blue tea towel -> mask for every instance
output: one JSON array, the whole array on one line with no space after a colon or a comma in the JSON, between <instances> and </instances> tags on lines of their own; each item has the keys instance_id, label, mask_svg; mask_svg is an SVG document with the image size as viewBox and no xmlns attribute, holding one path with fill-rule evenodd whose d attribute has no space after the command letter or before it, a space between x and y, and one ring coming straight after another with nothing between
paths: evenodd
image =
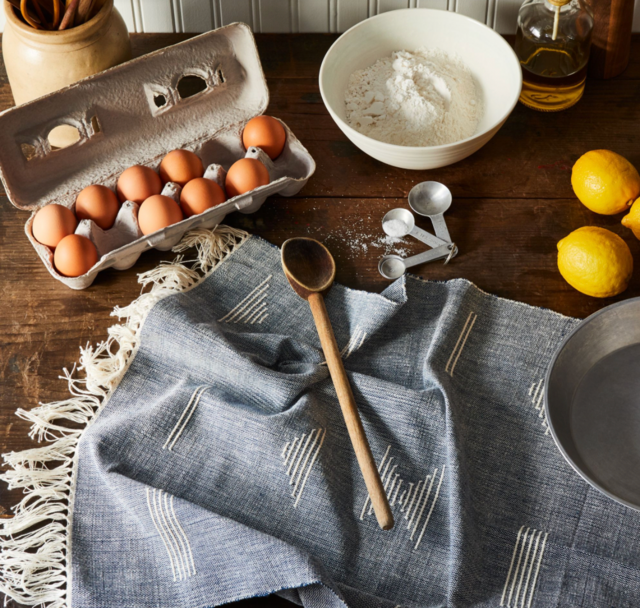
<instances>
[{"instance_id":1,"label":"blue tea towel","mask_svg":"<svg viewBox=\"0 0 640 608\"><path fill-rule=\"evenodd\" d=\"M466 280L428 282L406 275L378 295L335 285L327 295L327 307L366 431L397 523L390 532L379 529L351 446L307 303L296 296L282 273L278 249L253 236L235 247L207 278L186 291L159 300L145 316L139 347L113 394L79 441L69 514L68 565L59 575L67 586L55 605L77 608L203 608L276 592L306 607L396 608L479 607L619 607L640 605L640 516L594 491L569 468L552 441L542 405L543 378L554 349L578 321L548 311L487 295Z\"/></svg>"}]
</instances>

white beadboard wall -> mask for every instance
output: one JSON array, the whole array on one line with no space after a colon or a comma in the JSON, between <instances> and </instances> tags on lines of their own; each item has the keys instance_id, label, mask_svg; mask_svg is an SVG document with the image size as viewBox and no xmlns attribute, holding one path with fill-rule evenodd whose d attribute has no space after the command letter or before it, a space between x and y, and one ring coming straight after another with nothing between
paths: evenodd
<instances>
[{"instance_id":1,"label":"white beadboard wall","mask_svg":"<svg viewBox=\"0 0 640 608\"><path fill-rule=\"evenodd\" d=\"M115 0L116 5L123 16L131 32L203 32L236 21L249 23L255 32L285 33L292 32L342 32L367 17L399 8L433 8L458 12L483 22L504 34L515 33L517 11L523 0ZM636 0L633 29L640 32L640 0ZM4 11L0 8L0 32L4 25Z\"/></svg>"}]
</instances>

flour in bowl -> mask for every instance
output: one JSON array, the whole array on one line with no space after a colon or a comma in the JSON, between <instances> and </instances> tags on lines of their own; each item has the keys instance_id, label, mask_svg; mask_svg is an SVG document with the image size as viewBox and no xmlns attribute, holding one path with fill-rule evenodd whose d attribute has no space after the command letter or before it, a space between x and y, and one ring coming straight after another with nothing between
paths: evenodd
<instances>
[{"instance_id":1,"label":"flour in bowl","mask_svg":"<svg viewBox=\"0 0 640 608\"><path fill-rule=\"evenodd\" d=\"M383 142L406 146L431 146L452 143L470 137L475 133L482 114L482 101L478 87L469 69L459 57L439 49L421 48L415 51L398 51L367 68L354 72L350 77L345 97L347 123L362 134Z\"/></svg>"}]
</instances>

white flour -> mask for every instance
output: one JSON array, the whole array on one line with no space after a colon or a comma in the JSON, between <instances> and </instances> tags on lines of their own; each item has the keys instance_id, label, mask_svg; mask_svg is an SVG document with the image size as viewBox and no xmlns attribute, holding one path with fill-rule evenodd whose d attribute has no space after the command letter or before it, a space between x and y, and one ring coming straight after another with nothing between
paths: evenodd
<instances>
[{"instance_id":1,"label":"white flour","mask_svg":"<svg viewBox=\"0 0 640 608\"><path fill-rule=\"evenodd\" d=\"M350 77L345 99L348 124L365 135L384 142L407 146L430 146L450 143L464 139L474 134L482 113L482 104L479 91L470 71L458 57L439 49L421 48L414 52L402 51L395 52L365 69L354 72Z\"/></svg>"}]
</instances>

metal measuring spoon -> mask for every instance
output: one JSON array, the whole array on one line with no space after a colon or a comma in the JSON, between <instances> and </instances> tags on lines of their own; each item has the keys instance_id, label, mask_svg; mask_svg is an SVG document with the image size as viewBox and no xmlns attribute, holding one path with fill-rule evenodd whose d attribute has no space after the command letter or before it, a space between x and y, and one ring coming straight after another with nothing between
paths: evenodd
<instances>
[{"instance_id":1,"label":"metal measuring spoon","mask_svg":"<svg viewBox=\"0 0 640 608\"><path fill-rule=\"evenodd\" d=\"M452 195L450 191L444 184L433 181L427 181L418 184L411 189L408 198L409 205L414 212L420 215L428 217L432 220L436 235L447 242L451 242L451 238L444 219L443 215L448 209L452 202Z\"/></svg>"},{"instance_id":2,"label":"metal measuring spoon","mask_svg":"<svg viewBox=\"0 0 640 608\"><path fill-rule=\"evenodd\" d=\"M397 208L388 212L384 217L382 221L382 226L385 233L389 236L398 238L410 235L423 242L433 248L448 244L451 241L445 241L415 226L415 218L411 212L402 208Z\"/></svg>"},{"instance_id":3,"label":"metal measuring spoon","mask_svg":"<svg viewBox=\"0 0 640 608\"><path fill-rule=\"evenodd\" d=\"M423 253L406 258L403 258L397 255L387 255L382 257L378 266L379 271L383 277L391 280L399 278L405 273L408 268L432 261L446 258L445 265L457 254L458 250L456 245L452 243L448 243Z\"/></svg>"}]
</instances>

